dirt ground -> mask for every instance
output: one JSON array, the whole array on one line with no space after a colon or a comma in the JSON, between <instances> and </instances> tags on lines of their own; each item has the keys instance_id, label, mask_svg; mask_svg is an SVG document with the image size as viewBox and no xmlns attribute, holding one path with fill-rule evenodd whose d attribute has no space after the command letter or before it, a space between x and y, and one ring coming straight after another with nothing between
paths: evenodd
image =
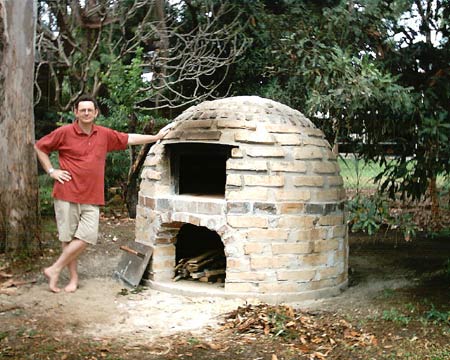
<instances>
[{"instance_id":1,"label":"dirt ground","mask_svg":"<svg viewBox=\"0 0 450 360\"><path fill-rule=\"evenodd\" d=\"M127 290L111 276L122 255L119 246L134 240L134 222L128 219L108 217L101 221L101 234L98 246L89 248L79 262L80 288L73 294L49 292L41 269L52 262L58 253L53 231L48 231L43 250L35 252L34 258L0 256L0 282L7 291L0 295L0 359L238 359L261 360L303 359L450 359L450 237L420 237L407 243L391 236L374 238L350 235L350 287L339 296L329 299L273 307L237 299L179 296L141 287L134 291ZM63 274L61 282L67 281L67 274ZM12 285L5 288L6 280Z\"/></svg>"}]
</instances>

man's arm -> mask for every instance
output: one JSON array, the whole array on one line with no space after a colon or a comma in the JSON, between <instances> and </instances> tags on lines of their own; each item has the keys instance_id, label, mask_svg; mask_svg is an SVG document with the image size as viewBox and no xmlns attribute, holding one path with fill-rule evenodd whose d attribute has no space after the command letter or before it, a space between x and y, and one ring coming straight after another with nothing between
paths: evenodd
<instances>
[{"instance_id":1,"label":"man's arm","mask_svg":"<svg viewBox=\"0 0 450 360\"><path fill-rule=\"evenodd\" d=\"M60 183L64 183L65 181L69 181L71 180L71 176L69 172L65 170L55 169L53 167L50 160L49 156L35 145L34 148L37 155L38 159L41 164L43 168L49 176L55 180L59 181Z\"/></svg>"},{"instance_id":2,"label":"man's arm","mask_svg":"<svg viewBox=\"0 0 450 360\"><path fill-rule=\"evenodd\" d=\"M172 126L166 126L159 131L158 134L154 135L137 134L131 133L133 134L128 134L128 145L139 145L144 144L153 143L161 139L170 131L171 127Z\"/></svg>"}]
</instances>

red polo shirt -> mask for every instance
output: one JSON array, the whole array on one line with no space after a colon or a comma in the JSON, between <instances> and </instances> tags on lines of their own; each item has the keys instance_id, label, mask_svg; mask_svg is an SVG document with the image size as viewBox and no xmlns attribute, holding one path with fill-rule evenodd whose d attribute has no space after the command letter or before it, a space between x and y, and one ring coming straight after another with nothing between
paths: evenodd
<instances>
[{"instance_id":1,"label":"red polo shirt","mask_svg":"<svg viewBox=\"0 0 450 360\"><path fill-rule=\"evenodd\" d=\"M40 139L36 144L39 149L49 155L53 151L58 151L60 169L69 171L71 175L72 179L64 184L55 181L53 191L53 198L81 204L104 205L104 175L106 155L108 151L123 150L127 148L128 138L128 134L97 125L93 125L92 133L88 135L82 131L77 122L63 126L57 129Z\"/></svg>"}]
</instances>

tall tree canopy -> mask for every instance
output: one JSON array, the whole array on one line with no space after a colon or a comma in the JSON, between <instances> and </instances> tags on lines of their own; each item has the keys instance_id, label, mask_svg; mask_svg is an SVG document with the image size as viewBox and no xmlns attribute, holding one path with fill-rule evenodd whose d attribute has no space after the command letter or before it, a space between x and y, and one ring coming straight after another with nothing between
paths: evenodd
<instances>
[{"instance_id":1,"label":"tall tree canopy","mask_svg":"<svg viewBox=\"0 0 450 360\"><path fill-rule=\"evenodd\" d=\"M152 77L151 81L139 83L132 95L132 107L138 116L150 109L172 109L159 114L171 117L184 107L211 97L222 97L231 94L256 94L278 100L304 112L324 130L333 144L356 139L358 152L367 158L379 160L385 164L383 189L392 195L400 193L417 197L423 195L438 173L448 173L450 166L448 158L450 73L449 66L449 26L450 4L448 0L302 0L189 0L171 1L131 0L123 1L89 0L82 2L41 0L38 37L39 63L37 69L37 80L43 100L56 105L54 109L66 111L79 94L86 91L114 101L113 89L124 89L123 84L110 80L120 78L120 71L131 64L141 50L140 67ZM386 160L385 143L395 144L396 161Z\"/></svg>"},{"instance_id":2,"label":"tall tree canopy","mask_svg":"<svg viewBox=\"0 0 450 360\"><path fill-rule=\"evenodd\" d=\"M445 0L386 1L382 0L323 1L301 1L284 0L274 1L243 1L250 19L246 35L253 40L253 47L237 65L234 79L240 86L234 88L237 93L257 93L286 103L304 112L326 131L332 143L345 139L356 138L360 146L356 150L369 159L380 159L387 166L382 178L387 178L382 187L393 196L398 192L415 197L421 196L438 173L448 173L450 165L448 160L450 76L450 58L449 27L450 3ZM385 143L396 143L397 161L386 161Z\"/></svg>"}]
</instances>

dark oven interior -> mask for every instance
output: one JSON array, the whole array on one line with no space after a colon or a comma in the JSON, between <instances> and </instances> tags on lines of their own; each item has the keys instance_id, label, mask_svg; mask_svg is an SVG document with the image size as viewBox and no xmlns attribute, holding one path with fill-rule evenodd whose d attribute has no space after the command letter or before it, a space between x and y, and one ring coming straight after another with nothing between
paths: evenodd
<instances>
[{"instance_id":1,"label":"dark oven interior","mask_svg":"<svg viewBox=\"0 0 450 360\"><path fill-rule=\"evenodd\" d=\"M167 145L169 150L170 156L171 176L174 188L176 194L207 195L224 196L225 192L226 174L226 162L231 156L232 146L216 144L194 143L178 143Z\"/></svg>"}]
</instances>

